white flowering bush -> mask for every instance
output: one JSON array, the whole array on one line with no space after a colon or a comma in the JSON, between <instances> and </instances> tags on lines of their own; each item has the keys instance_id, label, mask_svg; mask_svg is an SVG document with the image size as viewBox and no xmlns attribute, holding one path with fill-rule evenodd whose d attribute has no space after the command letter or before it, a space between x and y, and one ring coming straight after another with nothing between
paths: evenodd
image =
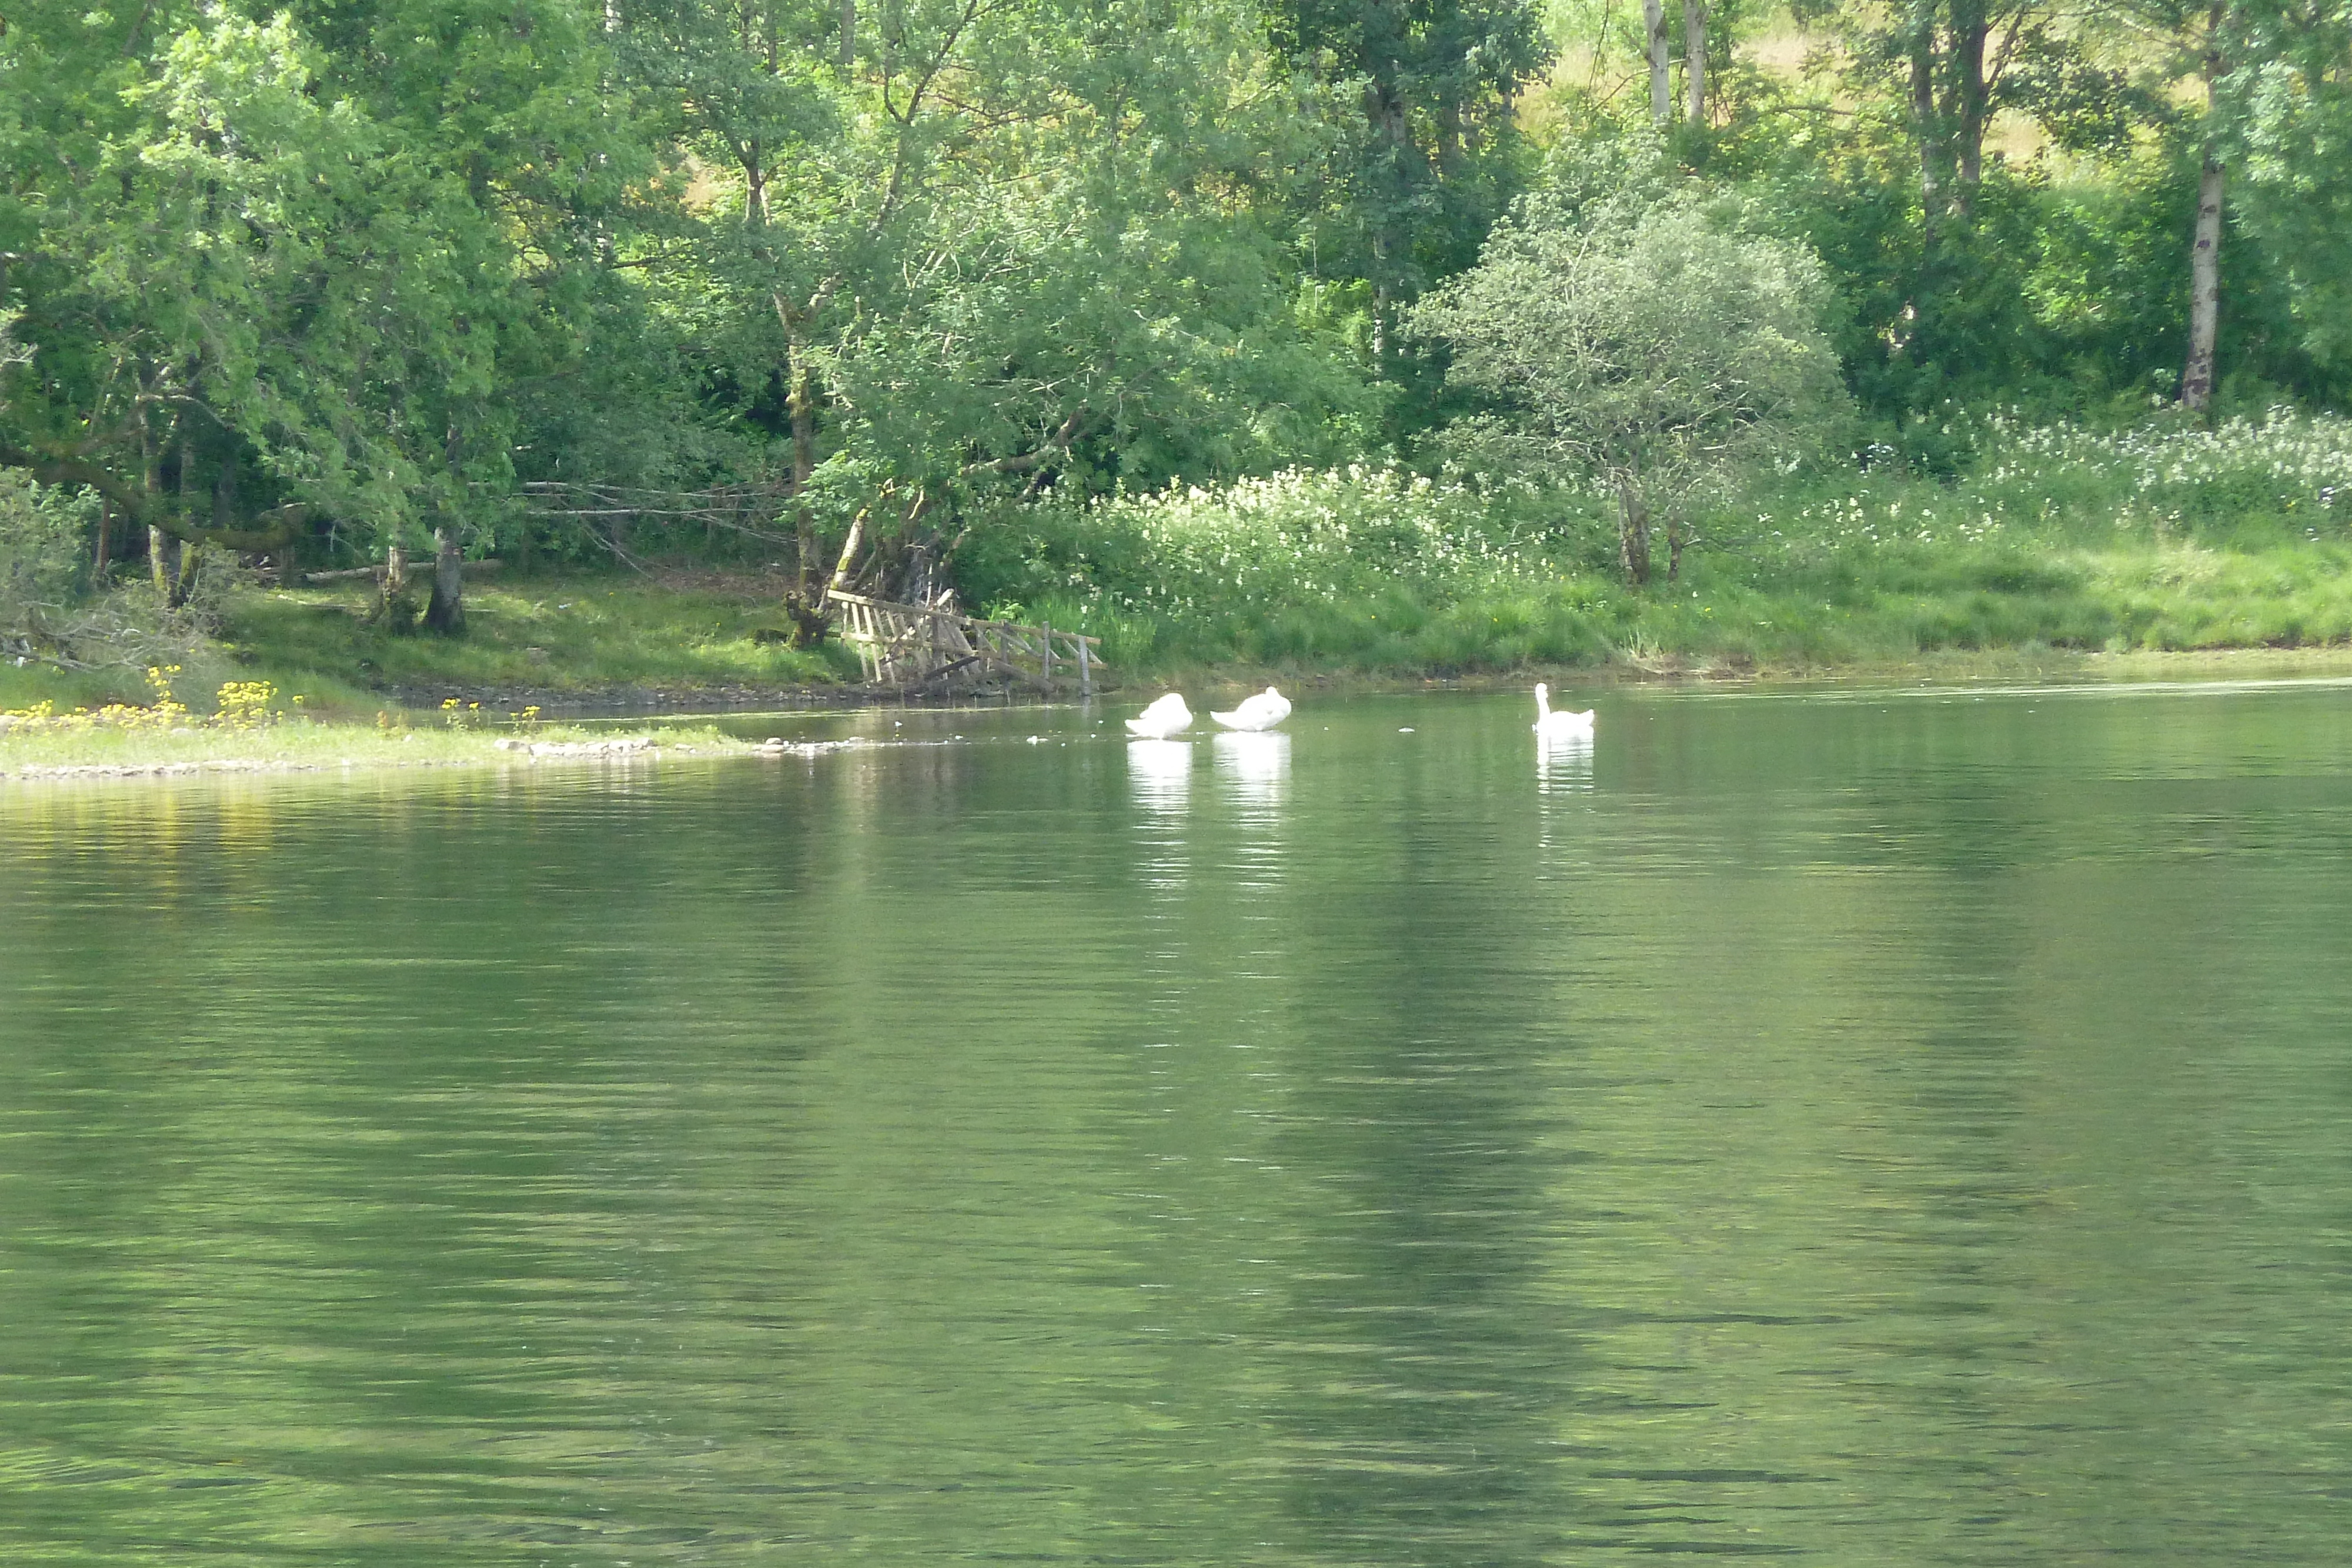
<instances>
[{"instance_id":1,"label":"white flowering bush","mask_svg":"<svg viewBox=\"0 0 2352 1568\"><path fill-rule=\"evenodd\" d=\"M2352 525L2352 419L2276 408L2259 420L2238 418L2214 427L2168 421L2116 433L2067 424L2032 425L2003 413L1948 423L1944 432L1977 452L1974 469L1951 485L1934 485L1884 469L1844 477L1832 494L1767 498L1757 505L1749 525L1766 544L1860 546L2018 544L2060 533L2077 538L2240 530L2253 523L2314 538L2343 535Z\"/></svg>"},{"instance_id":2,"label":"white flowering bush","mask_svg":"<svg viewBox=\"0 0 2352 1568\"><path fill-rule=\"evenodd\" d=\"M969 599L997 613L1083 628L1106 636L1106 658L1129 665L1182 659L1461 664L1491 662L1495 638L1516 636L1514 616L1496 606L1559 598L1570 583L1611 559L1605 505L1591 496L1527 482L1485 483L1431 478L1383 465L1323 470L1296 469L1211 490L1197 487L1101 499L1087 506L1032 507L977 529L957 558L958 580ZM1540 618L1525 648L1564 656L1598 650L1591 634Z\"/></svg>"},{"instance_id":3,"label":"white flowering bush","mask_svg":"<svg viewBox=\"0 0 2352 1568\"><path fill-rule=\"evenodd\" d=\"M1552 558L1562 539L1532 519L1543 497L1527 486L1501 497L1390 468L1353 465L1341 471L1288 471L1213 492L1196 489L1112 500L1097 508L1103 523L1133 535L1157 570L1122 588L1123 608L1187 614L1220 609L1314 601L1400 589L1438 601L1514 582L1534 582L1558 575Z\"/></svg>"},{"instance_id":4,"label":"white flowering bush","mask_svg":"<svg viewBox=\"0 0 2352 1568\"><path fill-rule=\"evenodd\" d=\"M2186 648L2352 642L2352 419L2280 413L2210 428L2174 422L2119 432L2031 425L2008 415L1952 420L1953 446L1973 455L1948 483L1887 463L1756 475L1746 494L1693 519L1701 541L1680 581L1633 591L1617 580L1608 498L1559 486L1431 480L1385 465L1293 471L1229 486L1026 508L976 529L956 564L970 602L1102 635L1107 660L1128 670L1230 660L1333 668L1463 670L1611 661L1661 666L1909 656L1922 650L2027 646Z\"/></svg>"},{"instance_id":5,"label":"white flowering bush","mask_svg":"<svg viewBox=\"0 0 2352 1568\"><path fill-rule=\"evenodd\" d=\"M2124 491L2141 505L2183 505L2226 514L2270 510L2328 515L2340 522L2352 512L2336 512L2338 496L2352 495L2352 419L2274 407L2260 421L2236 417L2213 428L2179 423L2158 424L2116 434L2095 433L2067 425L2026 426L1997 414L1988 422L1993 440L1991 466L1979 481L1990 486L2068 476Z\"/></svg>"},{"instance_id":6,"label":"white flowering bush","mask_svg":"<svg viewBox=\"0 0 2352 1568\"><path fill-rule=\"evenodd\" d=\"M1435 480L1392 467L1358 465L1333 470L1292 470L1213 490L1196 487L1099 500L1087 507L1043 509L959 558L960 576L982 599L1025 605L1045 599L1076 600L1114 612L1182 616L1250 612L1402 591L1432 601L1558 577L1559 557L1592 533L1591 499L1521 483L1480 489L1460 481Z\"/></svg>"}]
</instances>

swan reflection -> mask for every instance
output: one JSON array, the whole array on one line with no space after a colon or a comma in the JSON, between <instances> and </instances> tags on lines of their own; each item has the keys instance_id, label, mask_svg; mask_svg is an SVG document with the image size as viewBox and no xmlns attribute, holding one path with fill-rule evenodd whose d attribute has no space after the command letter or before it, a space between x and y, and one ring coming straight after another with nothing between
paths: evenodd
<instances>
[{"instance_id":1,"label":"swan reflection","mask_svg":"<svg viewBox=\"0 0 2352 1568\"><path fill-rule=\"evenodd\" d=\"M1191 742L1163 739L1139 739L1128 743L1129 785L1136 805L1157 815L1171 815L1183 812L1188 808L1193 748Z\"/></svg>"},{"instance_id":2,"label":"swan reflection","mask_svg":"<svg viewBox=\"0 0 2352 1568\"><path fill-rule=\"evenodd\" d=\"M1591 792L1593 788L1593 736L1588 731L1549 735L1538 734L1536 746L1536 768L1539 793L1549 795Z\"/></svg>"},{"instance_id":3,"label":"swan reflection","mask_svg":"<svg viewBox=\"0 0 2352 1568\"><path fill-rule=\"evenodd\" d=\"M1232 731L1214 737L1213 757L1222 792L1232 805L1232 833L1224 838L1220 869L1223 880L1237 892L1255 895L1280 883L1285 858L1284 802L1288 782L1291 737L1274 731ZM1272 905L1245 904L1243 918L1246 924L1272 916Z\"/></svg>"},{"instance_id":4,"label":"swan reflection","mask_svg":"<svg viewBox=\"0 0 2352 1568\"><path fill-rule=\"evenodd\" d=\"M1228 731L1215 736L1213 758L1218 777L1235 800L1244 805L1269 810L1281 805L1289 776L1291 737L1287 734L1273 731L1257 732Z\"/></svg>"}]
</instances>

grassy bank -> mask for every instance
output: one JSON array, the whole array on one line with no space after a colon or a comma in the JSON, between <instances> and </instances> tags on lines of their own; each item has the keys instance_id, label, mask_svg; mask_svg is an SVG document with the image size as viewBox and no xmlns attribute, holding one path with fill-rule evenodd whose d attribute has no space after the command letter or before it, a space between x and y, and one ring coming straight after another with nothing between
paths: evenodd
<instances>
[{"instance_id":1,"label":"grassy bank","mask_svg":"<svg viewBox=\"0 0 2352 1568\"><path fill-rule=\"evenodd\" d=\"M2111 434L1958 421L1946 434L1956 474L1949 478L1892 467L1784 476L1693 516L1698 539L1676 580L1629 588L1615 570L1613 517L1601 498L1531 487L1435 482L1378 469L1291 474L1231 487L1027 513L982 540L966 570L976 596L996 612L1096 632L1115 667L1141 672L1231 664L1275 669L1468 673L1548 664L1811 669L1998 648L2116 652L2330 646L2352 641L2352 425L2338 418L2284 418L2211 428L2179 423Z\"/></svg>"},{"instance_id":2,"label":"grassy bank","mask_svg":"<svg viewBox=\"0 0 2352 1568\"><path fill-rule=\"evenodd\" d=\"M242 664L285 676L298 689L306 674L367 689L425 693L443 686L472 692L591 692L619 687L783 687L835 683L856 675L856 661L761 640L783 626L780 608L787 582L763 574L677 571L660 575L591 573L484 580L467 588L467 633L457 639L383 630L367 619L375 590L364 581L257 595L244 604L227 630L226 646Z\"/></svg>"},{"instance_id":3,"label":"grassy bank","mask_svg":"<svg viewBox=\"0 0 2352 1568\"><path fill-rule=\"evenodd\" d=\"M1630 588L1617 572L1612 516L1601 497L1528 486L1436 481L1381 467L1292 473L1218 489L1017 509L975 526L955 559L964 601L989 613L1100 635L1115 685L1245 674L1379 682L1565 667L1640 673L1892 669L1912 662L2008 652L2023 657L2352 647L2352 423L2327 416L2285 416L2210 428L2180 422L2107 433L1958 419L1940 434L1948 476L1893 465L1781 476L1693 515L1694 544L1676 580ZM465 637L393 632L372 623L367 583L248 593L235 604L220 641L177 682L181 694L260 680L307 712L361 719L457 696L467 712L497 720L530 706L660 695L688 703L836 688L857 673L845 650L793 651L774 641L785 580L773 573L675 571L488 577L468 586ZM91 675L0 665L0 709L145 700L137 672Z\"/></svg>"},{"instance_id":4,"label":"grassy bank","mask_svg":"<svg viewBox=\"0 0 2352 1568\"><path fill-rule=\"evenodd\" d=\"M375 589L364 580L291 590L257 590L236 600L218 640L173 682L184 696L232 681L265 681L311 712L366 720L382 708L432 707L453 694L501 717L534 702L545 707L618 692L697 694L829 686L856 676L856 662L836 648L804 653L759 637L780 627L784 580L763 573L677 570L656 575L578 571L470 581L466 593L467 632L461 638L388 630L370 620ZM0 711L47 702L59 710L146 699L146 681L141 671L71 672L0 664Z\"/></svg>"}]
</instances>

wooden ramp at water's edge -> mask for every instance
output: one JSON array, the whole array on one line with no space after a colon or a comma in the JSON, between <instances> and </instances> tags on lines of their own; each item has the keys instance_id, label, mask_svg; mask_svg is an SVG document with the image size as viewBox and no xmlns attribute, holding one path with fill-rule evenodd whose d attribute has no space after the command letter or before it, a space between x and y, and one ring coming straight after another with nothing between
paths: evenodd
<instances>
[{"instance_id":1,"label":"wooden ramp at water's edge","mask_svg":"<svg viewBox=\"0 0 2352 1568\"><path fill-rule=\"evenodd\" d=\"M1042 626L1028 626L971 617L950 610L877 600L852 593L834 592L829 602L840 610L839 631L844 641L858 652L868 681L912 691L976 685L997 681L1032 685L1050 694L1060 682L1075 682L1081 693L1091 692L1096 676L1103 670L1098 639Z\"/></svg>"}]
</instances>

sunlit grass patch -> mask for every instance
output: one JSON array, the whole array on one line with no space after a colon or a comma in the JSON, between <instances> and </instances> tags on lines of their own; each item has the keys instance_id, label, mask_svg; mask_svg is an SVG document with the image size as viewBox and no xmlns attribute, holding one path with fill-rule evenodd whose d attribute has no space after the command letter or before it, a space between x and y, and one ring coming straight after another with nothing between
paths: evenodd
<instances>
[{"instance_id":1,"label":"sunlit grass patch","mask_svg":"<svg viewBox=\"0 0 2352 1568\"><path fill-rule=\"evenodd\" d=\"M626 685L790 685L835 683L855 674L855 662L837 650L794 650L772 638L781 618L773 597L708 587L671 588L646 580L585 576L516 580L467 590L467 633L452 638L384 630L367 620L374 590L364 582L258 594L242 608L225 636L237 658L263 670L354 674L373 686L578 689Z\"/></svg>"},{"instance_id":2,"label":"sunlit grass patch","mask_svg":"<svg viewBox=\"0 0 2352 1568\"><path fill-rule=\"evenodd\" d=\"M204 715L163 694L151 705L51 712L43 705L0 716L0 778L150 773L213 769L263 770L499 764L516 765L660 755L736 755L751 750L748 744L705 726L632 732L513 721L462 704L415 720L394 709L380 710L373 722L322 722L292 708L268 683L236 683L223 690L215 711Z\"/></svg>"},{"instance_id":3,"label":"sunlit grass patch","mask_svg":"<svg viewBox=\"0 0 2352 1568\"><path fill-rule=\"evenodd\" d=\"M60 669L54 665L28 661L22 664L0 659L0 713L29 708L45 702L58 709L89 708L110 703L141 700L146 689L141 671L129 667L88 671Z\"/></svg>"}]
</instances>

